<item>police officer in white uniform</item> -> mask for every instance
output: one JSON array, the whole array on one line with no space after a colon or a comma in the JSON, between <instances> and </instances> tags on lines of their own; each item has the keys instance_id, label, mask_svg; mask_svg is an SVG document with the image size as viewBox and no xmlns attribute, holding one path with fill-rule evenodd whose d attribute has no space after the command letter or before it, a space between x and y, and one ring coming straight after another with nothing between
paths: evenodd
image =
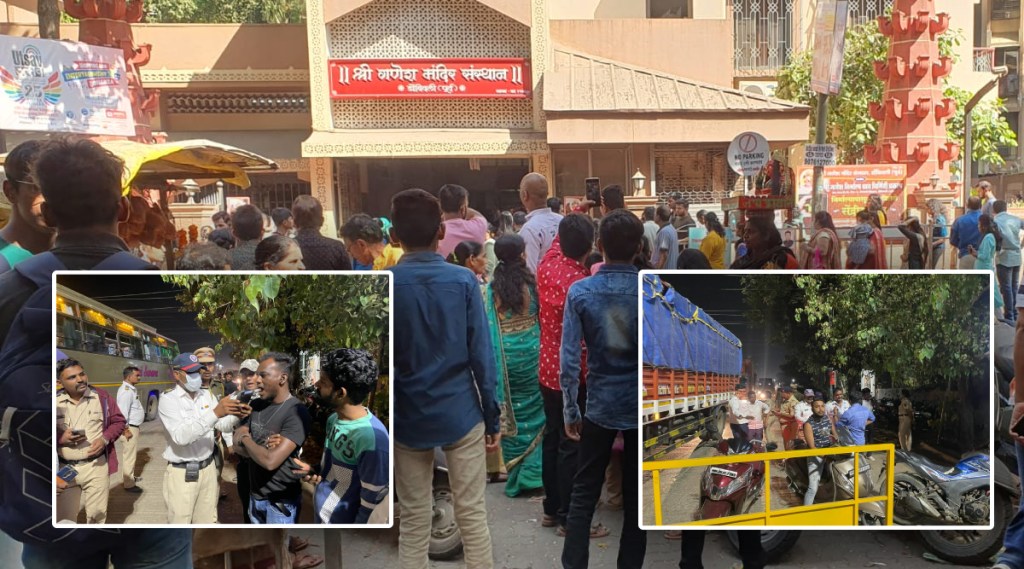
<instances>
[{"instance_id":1,"label":"police officer in white uniform","mask_svg":"<svg viewBox=\"0 0 1024 569\"><path fill-rule=\"evenodd\" d=\"M215 429L222 431L231 427L229 416L246 416L251 410L248 406L226 397L218 403L202 388L201 365L194 354L179 354L172 362L177 387L162 393L159 404L159 415L168 440L163 456L168 463L163 485L163 494L170 524L217 524L217 506L219 495L219 477L214 461Z\"/></svg>"},{"instance_id":2,"label":"police officer in white uniform","mask_svg":"<svg viewBox=\"0 0 1024 569\"><path fill-rule=\"evenodd\" d=\"M133 493L141 493L142 489L136 484L142 479L134 475L141 426L145 419L145 412L138 396L136 386L140 382L141 373L138 367L131 365L123 369L123 382L117 392L117 403L127 421L127 427L122 435L123 443L120 465L124 490Z\"/></svg>"}]
</instances>

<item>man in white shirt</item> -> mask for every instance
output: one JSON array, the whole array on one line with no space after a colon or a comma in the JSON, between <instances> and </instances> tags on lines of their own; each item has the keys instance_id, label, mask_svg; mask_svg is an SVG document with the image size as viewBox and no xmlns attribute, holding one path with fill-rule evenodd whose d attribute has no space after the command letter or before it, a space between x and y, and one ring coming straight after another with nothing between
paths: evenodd
<instances>
[{"instance_id":1,"label":"man in white shirt","mask_svg":"<svg viewBox=\"0 0 1024 569\"><path fill-rule=\"evenodd\" d=\"M123 444L120 467L124 490L133 493L141 493L142 489L136 485L142 478L134 476L138 442L141 426L145 419L145 410L138 397L136 386L140 380L141 374L139 368L134 366L129 366L123 369L123 382L118 390L116 399L118 407L127 420L127 426L122 434Z\"/></svg>"},{"instance_id":2,"label":"man in white shirt","mask_svg":"<svg viewBox=\"0 0 1024 569\"><path fill-rule=\"evenodd\" d=\"M519 235L524 239L526 247L526 263L531 273L536 274L539 263L550 247L557 233L559 224L563 216L555 213L547 206L548 192L548 182L543 175L536 173L528 173L520 182L520 198L523 205L529 212L526 217L526 222L520 230Z\"/></svg>"},{"instance_id":3,"label":"man in white shirt","mask_svg":"<svg viewBox=\"0 0 1024 569\"><path fill-rule=\"evenodd\" d=\"M795 405L794 415L797 422L798 436L802 437L803 429L803 425L813 414L812 404L815 396L815 393L813 389L805 389L804 393L805 399Z\"/></svg>"},{"instance_id":4,"label":"man in white shirt","mask_svg":"<svg viewBox=\"0 0 1024 569\"><path fill-rule=\"evenodd\" d=\"M837 388L834 392L834 400L827 403L826 406L826 415L834 426L842 415L844 413L850 408L850 403L844 399L844 392L841 388Z\"/></svg>"},{"instance_id":5,"label":"man in white shirt","mask_svg":"<svg viewBox=\"0 0 1024 569\"><path fill-rule=\"evenodd\" d=\"M729 402L729 414L730 426L734 439L737 439L740 446L749 439L748 423L751 417L749 406L747 399L747 389L746 384L741 383L736 385L736 390L734 395Z\"/></svg>"},{"instance_id":6,"label":"man in white shirt","mask_svg":"<svg viewBox=\"0 0 1024 569\"><path fill-rule=\"evenodd\" d=\"M201 365L194 354L180 354L174 358L172 364L176 387L163 393L159 403L159 413L168 441L163 456L168 463L163 482L163 494L170 524L217 524L217 506L219 494L218 472L214 463L215 429L222 431L231 427L228 415L243 416L249 414L249 407L230 398L221 399L218 404L207 391L202 389Z\"/></svg>"}]
</instances>

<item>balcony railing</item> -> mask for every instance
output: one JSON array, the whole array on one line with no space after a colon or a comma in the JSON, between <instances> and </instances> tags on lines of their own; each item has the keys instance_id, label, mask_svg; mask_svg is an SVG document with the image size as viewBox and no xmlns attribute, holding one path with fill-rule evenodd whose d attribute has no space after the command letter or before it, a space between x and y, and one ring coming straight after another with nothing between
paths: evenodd
<instances>
[{"instance_id":1,"label":"balcony railing","mask_svg":"<svg viewBox=\"0 0 1024 569\"><path fill-rule=\"evenodd\" d=\"M975 47L973 53L973 71L978 72L991 73L995 65L995 49L990 47Z\"/></svg>"}]
</instances>

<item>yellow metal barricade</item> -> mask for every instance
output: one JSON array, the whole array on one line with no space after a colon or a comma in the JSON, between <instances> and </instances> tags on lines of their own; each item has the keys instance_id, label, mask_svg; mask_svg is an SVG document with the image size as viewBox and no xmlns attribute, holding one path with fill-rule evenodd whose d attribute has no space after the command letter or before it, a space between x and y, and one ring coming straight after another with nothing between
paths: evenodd
<instances>
[{"instance_id":1,"label":"yellow metal barricade","mask_svg":"<svg viewBox=\"0 0 1024 569\"><path fill-rule=\"evenodd\" d=\"M744 454L664 461L648 461L643 463L643 471L652 473L652 488L655 525L669 527L696 525L809 526L859 525L859 505L872 502L885 502L885 525L892 525L893 513L893 482L895 462L895 444L876 444L860 446L849 446ZM763 492L764 511L678 524L664 524L661 490L661 472L665 470L675 470L753 462L761 462L765 465ZM796 458L821 457L854 454L853 483L854 495L853 499L773 510L771 503L771 462ZM886 453L884 493L878 496L860 497L860 453Z\"/></svg>"}]
</instances>

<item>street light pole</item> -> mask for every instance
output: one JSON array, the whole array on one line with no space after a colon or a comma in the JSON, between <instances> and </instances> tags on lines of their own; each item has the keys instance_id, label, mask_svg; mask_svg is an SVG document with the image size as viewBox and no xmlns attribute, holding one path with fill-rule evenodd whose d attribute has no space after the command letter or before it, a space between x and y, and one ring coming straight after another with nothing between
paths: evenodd
<instances>
[{"instance_id":1,"label":"street light pole","mask_svg":"<svg viewBox=\"0 0 1024 569\"><path fill-rule=\"evenodd\" d=\"M1007 66L998 66L993 68L994 77L978 90L967 103L964 110L965 130L965 142L963 152L963 178L962 201L961 207L966 207L972 185L972 157L973 147L972 124L972 114L973 110L989 92L998 86L1000 80L1008 73Z\"/></svg>"}]
</instances>

